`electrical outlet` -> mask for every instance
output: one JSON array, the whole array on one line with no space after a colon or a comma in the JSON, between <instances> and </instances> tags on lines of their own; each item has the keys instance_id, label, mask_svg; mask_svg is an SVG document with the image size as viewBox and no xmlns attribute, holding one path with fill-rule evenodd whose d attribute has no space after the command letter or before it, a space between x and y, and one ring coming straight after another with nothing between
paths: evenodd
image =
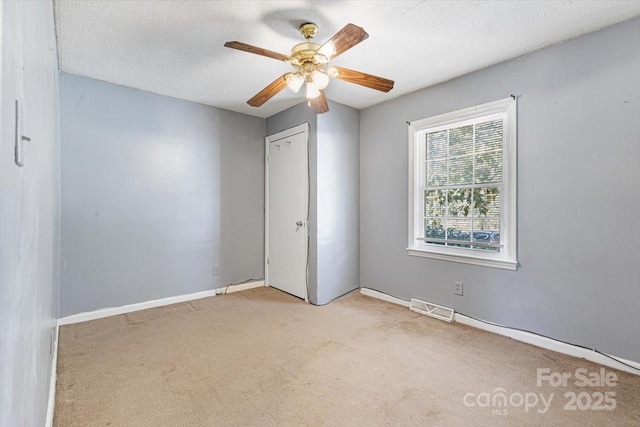
<instances>
[{"instance_id":1,"label":"electrical outlet","mask_svg":"<svg viewBox=\"0 0 640 427\"><path fill-rule=\"evenodd\" d=\"M456 281L454 282L455 286L454 292L456 296L457 295L462 296L463 294L463 282L459 281Z\"/></svg>"},{"instance_id":2,"label":"electrical outlet","mask_svg":"<svg viewBox=\"0 0 640 427\"><path fill-rule=\"evenodd\" d=\"M219 275L220 273L220 265L214 265L213 268L213 274L215 275Z\"/></svg>"}]
</instances>

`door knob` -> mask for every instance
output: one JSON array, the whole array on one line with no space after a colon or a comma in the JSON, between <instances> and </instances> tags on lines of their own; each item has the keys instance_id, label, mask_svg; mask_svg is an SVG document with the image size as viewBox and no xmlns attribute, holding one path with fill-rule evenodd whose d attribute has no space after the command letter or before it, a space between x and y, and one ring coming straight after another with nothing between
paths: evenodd
<instances>
[{"instance_id":1,"label":"door knob","mask_svg":"<svg viewBox=\"0 0 640 427\"><path fill-rule=\"evenodd\" d=\"M301 227L303 226L303 222L301 221L297 221L296 224L296 226Z\"/></svg>"}]
</instances>

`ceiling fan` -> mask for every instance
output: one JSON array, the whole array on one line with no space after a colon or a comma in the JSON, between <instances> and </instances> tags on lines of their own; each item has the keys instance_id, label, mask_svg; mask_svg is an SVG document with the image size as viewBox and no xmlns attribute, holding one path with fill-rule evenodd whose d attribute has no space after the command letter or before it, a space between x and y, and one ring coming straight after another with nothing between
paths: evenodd
<instances>
[{"instance_id":1,"label":"ceiling fan","mask_svg":"<svg viewBox=\"0 0 640 427\"><path fill-rule=\"evenodd\" d=\"M384 78L345 68L334 66L327 66L330 61L369 37L364 29L353 24L348 24L322 45L313 42L312 38L316 35L318 27L312 23L305 23L300 26L300 31L307 41L293 46L289 56L236 41L226 42L224 46L283 61L295 67L295 72L289 72L279 77L247 102L250 106L259 107L287 86L296 94L305 82L306 84L306 98L309 104L317 114L323 114L329 110L324 91L331 77L384 92L388 92L393 88L394 82Z\"/></svg>"}]
</instances>

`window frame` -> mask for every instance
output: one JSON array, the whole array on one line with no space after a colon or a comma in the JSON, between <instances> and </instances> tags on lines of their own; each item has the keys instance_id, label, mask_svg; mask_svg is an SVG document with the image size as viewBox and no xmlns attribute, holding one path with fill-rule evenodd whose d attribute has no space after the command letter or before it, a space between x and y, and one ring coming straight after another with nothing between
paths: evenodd
<instances>
[{"instance_id":1,"label":"window frame","mask_svg":"<svg viewBox=\"0 0 640 427\"><path fill-rule=\"evenodd\" d=\"M513 97L499 100L446 113L411 122L408 130L409 154L408 229L408 255L511 270L517 270L517 217L516 206L517 176L516 172L517 162L517 103ZM453 125L460 126L463 122L472 121L499 115L503 117L503 174L501 191L500 222L500 242L503 246L498 253L484 252L469 248L450 247L425 243L418 244L416 231L425 218L419 215L419 202L425 198L421 191L421 177L418 173L424 173L424 168L417 165L418 161L426 162L420 155L425 153L419 144L425 144L424 138L428 131L432 132L438 128L450 129Z\"/></svg>"}]
</instances>

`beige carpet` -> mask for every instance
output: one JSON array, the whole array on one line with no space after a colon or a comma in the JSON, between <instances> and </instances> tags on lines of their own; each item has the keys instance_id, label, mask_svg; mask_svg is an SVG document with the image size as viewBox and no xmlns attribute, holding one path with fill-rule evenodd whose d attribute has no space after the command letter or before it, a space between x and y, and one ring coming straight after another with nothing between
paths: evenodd
<instances>
[{"instance_id":1,"label":"beige carpet","mask_svg":"<svg viewBox=\"0 0 640 427\"><path fill-rule=\"evenodd\" d=\"M575 371L582 366L590 372L601 372L597 365L457 324L452 325L408 311L402 307L360 295L350 296L319 308L270 288L256 289L61 327L54 426L403 426L640 426L640 377L606 368L617 376L616 387L576 387ZM551 372L572 373L566 387L536 386L536 368L549 368ZM583 393L574 411L562 409L569 399L564 393ZM499 387L512 401L504 406L490 404ZM533 392L546 398L555 393L545 414L542 402L534 407ZM601 407L617 405L613 410L589 409L601 399ZM519 406L522 398L529 399L531 407ZM601 398L605 392L615 392L606 401Z\"/></svg>"}]
</instances>

